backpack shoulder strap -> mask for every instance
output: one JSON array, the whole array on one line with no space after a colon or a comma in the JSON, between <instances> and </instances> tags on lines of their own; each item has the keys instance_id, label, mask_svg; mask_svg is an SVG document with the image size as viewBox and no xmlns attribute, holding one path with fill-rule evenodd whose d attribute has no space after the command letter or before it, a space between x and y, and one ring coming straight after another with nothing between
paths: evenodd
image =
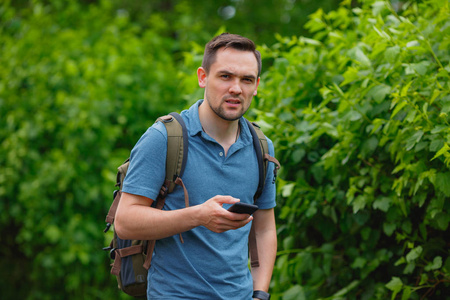
<instances>
[{"instance_id":1,"label":"backpack shoulder strap","mask_svg":"<svg viewBox=\"0 0 450 300\"><path fill-rule=\"evenodd\" d=\"M251 122L245 119L247 123L252 135L254 148L257 153L258 164L259 168L259 180L257 192L255 193L254 198L255 201L261 194L263 190L267 173L268 163L271 162L275 164L274 171L274 181L275 181L280 164L276 158L269 155L269 149L267 139L266 137L260 128L255 122Z\"/></svg>"},{"instance_id":2,"label":"backpack shoulder strap","mask_svg":"<svg viewBox=\"0 0 450 300\"><path fill-rule=\"evenodd\" d=\"M180 184L182 175L187 161L188 143L188 136L186 126L182 118L178 113L173 112L168 115L158 118L156 122L161 121L167 129L168 137L166 167L166 175L164 184L161 190L156 203L156 207L161 209L164 205L164 200L167 194L172 192L176 184L182 185L185 190L184 184ZM114 222L115 215L120 198L124 180L130 163L129 158L120 166L119 165L116 180L116 186L119 189L114 192L113 200L114 199L106 218L107 226L104 231L107 232ZM188 196L186 190L185 195L185 201L188 207Z\"/></svg>"},{"instance_id":3,"label":"backpack shoulder strap","mask_svg":"<svg viewBox=\"0 0 450 300\"><path fill-rule=\"evenodd\" d=\"M175 187L175 185L179 185L183 187L186 207L189 206L188 192L181 179L186 165L188 149L188 135L186 126L181 116L177 113L170 113L169 115L158 118L157 121L161 121L167 129L167 145L166 172L165 181L156 200L156 208L161 209L163 208L167 193L171 193ZM141 244L137 247L133 246L125 249L115 249L114 240L109 247L104 248L104 250L115 250L116 255L111 272L118 276L121 268L121 257L123 257L143 252L145 259L143 267L148 270L150 266L154 247L156 241L145 241L146 247ZM114 192L114 199L106 218L107 225L104 231L107 232L114 222L115 214L121 197L123 182L129 167L129 158L118 168L116 181L116 185L119 189ZM180 232L180 239L183 243L182 237Z\"/></svg>"},{"instance_id":4,"label":"backpack shoulder strap","mask_svg":"<svg viewBox=\"0 0 450 300\"><path fill-rule=\"evenodd\" d=\"M181 178L183 174L187 160L188 146L188 135L186 126L182 118L178 113L173 112L168 115L158 118L157 121L161 121L167 129L167 152L166 165L165 188L163 196L172 192L175 187L177 178Z\"/></svg>"},{"instance_id":5,"label":"backpack shoulder strap","mask_svg":"<svg viewBox=\"0 0 450 300\"><path fill-rule=\"evenodd\" d=\"M278 169L281 167L277 159L269 155L269 151L267 139L258 125L245 119L252 135L254 148L257 153L258 164L259 168L259 180L258 187L257 191L254 196L254 202L260 196L263 190L267 173L268 161L275 163L274 172L274 182L276 177ZM259 267L259 263L258 250L255 229L252 223L251 229L249 235L249 251L251 263L251 267L254 268Z\"/></svg>"},{"instance_id":6,"label":"backpack shoulder strap","mask_svg":"<svg viewBox=\"0 0 450 300\"><path fill-rule=\"evenodd\" d=\"M189 207L189 199L187 190L181 178L185 169L188 153L188 135L186 126L181 116L177 112L173 112L168 115L158 118L156 122L161 121L167 129L167 146L166 169L165 181L161 189L156 202L156 208L161 209L163 208L167 194L172 192L176 185L182 186L184 190L185 206ZM147 245L147 254L143 266L148 270L151 264L152 256L155 244L155 240L150 240ZM181 233L180 232L179 237L181 242L184 243Z\"/></svg>"}]
</instances>

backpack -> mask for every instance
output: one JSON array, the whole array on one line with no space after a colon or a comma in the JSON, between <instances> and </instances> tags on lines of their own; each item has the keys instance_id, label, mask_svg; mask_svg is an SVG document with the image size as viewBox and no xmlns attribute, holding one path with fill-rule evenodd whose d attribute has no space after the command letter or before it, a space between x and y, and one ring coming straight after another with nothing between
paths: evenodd
<instances>
[{"instance_id":1,"label":"backpack","mask_svg":"<svg viewBox=\"0 0 450 300\"><path fill-rule=\"evenodd\" d=\"M115 234L109 246L102 249L110 252L110 256L113 261L111 270L111 274L115 275L117 280L119 289L128 294L135 297L145 297L147 289L147 274L150 267L152 255L156 240L149 241L135 240L122 240ZM177 184L184 188L185 206L189 206L188 192L181 179L186 164L188 149L188 139L187 130L183 120L178 113L170 113L169 115L158 118L166 127L168 138L165 181L154 204L157 209L162 209L167 195L173 191ZM280 165L276 159L268 154L268 143L259 126L246 120L252 134L254 147L257 153L259 170L259 182L257 191L254 196L254 201L261 195L264 185L268 162L275 162L274 175L274 181ZM113 202L107 215L105 233L109 230L114 221L115 214L121 197L123 182L127 172L129 164L129 157L118 169L116 183L118 190L114 190ZM249 252L252 267L258 267L259 265L255 233L252 225L249 237ZM179 236L182 243L184 243L180 232Z\"/></svg>"}]
</instances>

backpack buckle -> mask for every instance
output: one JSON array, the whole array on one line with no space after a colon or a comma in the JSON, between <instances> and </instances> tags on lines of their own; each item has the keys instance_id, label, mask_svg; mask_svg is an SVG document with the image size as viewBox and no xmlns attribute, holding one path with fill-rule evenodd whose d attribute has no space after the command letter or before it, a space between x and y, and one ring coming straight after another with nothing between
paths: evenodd
<instances>
[{"instance_id":1,"label":"backpack buckle","mask_svg":"<svg viewBox=\"0 0 450 300\"><path fill-rule=\"evenodd\" d=\"M275 184L277 176L277 172L274 171L274 176L273 177L272 184Z\"/></svg>"},{"instance_id":2,"label":"backpack buckle","mask_svg":"<svg viewBox=\"0 0 450 300\"><path fill-rule=\"evenodd\" d=\"M163 198L165 198L167 196L169 188L169 184L171 184L167 181L165 181L160 190L159 196Z\"/></svg>"},{"instance_id":3,"label":"backpack buckle","mask_svg":"<svg viewBox=\"0 0 450 300\"><path fill-rule=\"evenodd\" d=\"M111 248L110 253L110 258L113 260L115 260L116 252L115 253L116 248Z\"/></svg>"},{"instance_id":4,"label":"backpack buckle","mask_svg":"<svg viewBox=\"0 0 450 300\"><path fill-rule=\"evenodd\" d=\"M107 223L105 229L104 228L104 233L108 232L111 226L111 223Z\"/></svg>"},{"instance_id":5,"label":"backpack buckle","mask_svg":"<svg viewBox=\"0 0 450 300\"><path fill-rule=\"evenodd\" d=\"M171 116L171 115L168 115L164 116L160 117L160 118L164 123L168 123L173 121L174 117Z\"/></svg>"},{"instance_id":6,"label":"backpack buckle","mask_svg":"<svg viewBox=\"0 0 450 300\"><path fill-rule=\"evenodd\" d=\"M104 251L108 251L110 252L109 255L112 260L116 259L115 258L116 253L115 252L116 248L111 247L113 246L107 246L109 247L104 247L103 249Z\"/></svg>"}]
</instances>

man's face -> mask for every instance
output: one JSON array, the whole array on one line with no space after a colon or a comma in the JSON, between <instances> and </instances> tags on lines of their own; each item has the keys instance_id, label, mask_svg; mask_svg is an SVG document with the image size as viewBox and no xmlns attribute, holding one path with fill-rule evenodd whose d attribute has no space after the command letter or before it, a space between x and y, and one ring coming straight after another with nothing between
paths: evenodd
<instances>
[{"instance_id":1,"label":"man's face","mask_svg":"<svg viewBox=\"0 0 450 300\"><path fill-rule=\"evenodd\" d=\"M222 48L217 51L215 62L211 65L208 75L203 68L199 68L197 73L200 87L205 88L205 100L216 115L225 120L232 121L239 119L248 109L251 103L253 96L256 95L259 82L257 61L255 55L249 51L242 51L230 48Z\"/></svg>"}]
</instances>

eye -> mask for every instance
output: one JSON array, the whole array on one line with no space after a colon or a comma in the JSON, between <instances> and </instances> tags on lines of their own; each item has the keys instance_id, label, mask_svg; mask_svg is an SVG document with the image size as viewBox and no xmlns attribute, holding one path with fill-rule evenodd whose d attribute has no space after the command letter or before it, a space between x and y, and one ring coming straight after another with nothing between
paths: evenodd
<instances>
[{"instance_id":1,"label":"eye","mask_svg":"<svg viewBox=\"0 0 450 300\"><path fill-rule=\"evenodd\" d=\"M229 79L230 77L230 75L226 74L222 74L220 77L223 79Z\"/></svg>"},{"instance_id":2,"label":"eye","mask_svg":"<svg viewBox=\"0 0 450 300\"><path fill-rule=\"evenodd\" d=\"M253 83L253 79L251 78L243 78L243 81L247 83Z\"/></svg>"}]
</instances>

